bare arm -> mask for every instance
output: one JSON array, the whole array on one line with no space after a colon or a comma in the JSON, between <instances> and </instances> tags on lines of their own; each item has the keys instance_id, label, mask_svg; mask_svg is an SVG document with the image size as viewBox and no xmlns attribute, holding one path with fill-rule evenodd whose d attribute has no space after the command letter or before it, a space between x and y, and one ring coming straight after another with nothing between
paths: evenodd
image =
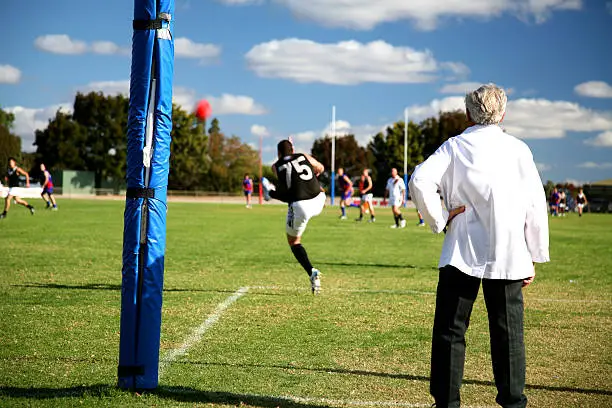
<instances>
[{"instance_id":1,"label":"bare arm","mask_svg":"<svg viewBox=\"0 0 612 408\"><path fill-rule=\"evenodd\" d=\"M45 177L45 180L42 186L42 188L46 188L45 187L48 183L49 182L49 178L46 172L44 173Z\"/></svg>"},{"instance_id":2,"label":"bare arm","mask_svg":"<svg viewBox=\"0 0 612 408\"><path fill-rule=\"evenodd\" d=\"M18 174L24 175L26 178L26 187L29 187L30 185L30 181L29 174L25 171L22 169L18 167L16 170Z\"/></svg>"},{"instance_id":3,"label":"bare arm","mask_svg":"<svg viewBox=\"0 0 612 408\"><path fill-rule=\"evenodd\" d=\"M272 165L271 167L272 171L276 178L277 177L278 177L277 171L275 165Z\"/></svg>"},{"instance_id":4,"label":"bare arm","mask_svg":"<svg viewBox=\"0 0 612 408\"><path fill-rule=\"evenodd\" d=\"M362 194L366 194L367 193L371 190L373 185L371 177L368 176L367 179L368 183L368 187L367 187L363 190Z\"/></svg>"},{"instance_id":5,"label":"bare arm","mask_svg":"<svg viewBox=\"0 0 612 408\"><path fill-rule=\"evenodd\" d=\"M317 177L318 176L324 171L324 166L318 161L311 156L311 155L304 153L304 155L307 159L315 171Z\"/></svg>"},{"instance_id":6,"label":"bare arm","mask_svg":"<svg viewBox=\"0 0 612 408\"><path fill-rule=\"evenodd\" d=\"M351 180L345 175L343 175L343 178L348 185L347 189L348 189L352 188L353 184Z\"/></svg>"}]
</instances>

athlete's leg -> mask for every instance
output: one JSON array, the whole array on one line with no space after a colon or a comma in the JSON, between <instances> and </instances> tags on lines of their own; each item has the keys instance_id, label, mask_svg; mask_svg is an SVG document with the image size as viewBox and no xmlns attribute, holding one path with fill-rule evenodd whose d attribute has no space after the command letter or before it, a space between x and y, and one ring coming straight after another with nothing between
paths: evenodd
<instances>
[{"instance_id":1,"label":"athlete's leg","mask_svg":"<svg viewBox=\"0 0 612 408\"><path fill-rule=\"evenodd\" d=\"M56 201L54 197L54 194L50 193L49 192L49 197L53 207L57 207L57 205Z\"/></svg>"},{"instance_id":2,"label":"athlete's leg","mask_svg":"<svg viewBox=\"0 0 612 408\"><path fill-rule=\"evenodd\" d=\"M5 199L4 214L6 214L10 208L11 202L11 198L12 200L13 196L9 194Z\"/></svg>"},{"instance_id":3,"label":"athlete's leg","mask_svg":"<svg viewBox=\"0 0 612 408\"><path fill-rule=\"evenodd\" d=\"M27 202L19 197L15 196L14 198L16 203L29 208L30 206Z\"/></svg>"}]
</instances>

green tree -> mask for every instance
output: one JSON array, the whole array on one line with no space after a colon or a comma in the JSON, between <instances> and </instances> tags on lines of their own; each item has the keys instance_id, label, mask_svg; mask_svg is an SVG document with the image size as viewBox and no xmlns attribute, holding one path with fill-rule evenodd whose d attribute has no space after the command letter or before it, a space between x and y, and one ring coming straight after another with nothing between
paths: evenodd
<instances>
[{"instance_id":1,"label":"green tree","mask_svg":"<svg viewBox=\"0 0 612 408\"><path fill-rule=\"evenodd\" d=\"M44 162L48 168L80 170L89 170L85 158L87 147L87 142L85 133L80 124L74 121L71 114L64 113L57 110L55 117L50 120L47 128L35 132L35 144L37 148L36 154L38 162Z\"/></svg>"},{"instance_id":2,"label":"green tree","mask_svg":"<svg viewBox=\"0 0 612 408\"><path fill-rule=\"evenodd\" d=\"M359 145L353 134L342 136L336 138L335 147L335 171L339 168L344 168L345 172L352 177L360 175L363 169L370 167L370 162L367 150L363 147ZM329 186L329 180L331 173L331 138L327 134L325 137L315 140L311 149L311 153L316 159L322 163L325 168L325 172L319 177L320 182L325 186Z\"/></svg>"},{"instance_id":3,"label":"green tree","mask_svg":"<svg viewBox=\"0 0 612 408\"><path fill-rule=\"evenodd\" d=\"M187 190L195 190L201 188L204 183L204 179L209 171L210 167L210 158L208 155L208 138L205 133L204 124L197 121L194 115L186 113L179 107L175 105L173 108L173 122L170 165L170 169L168 185L168 189Z\"/></svg>"},{"instance_id":4,"label":"green tree","mask_svg":"<svg viewBox=\"0 0 612 408\"><path fill-rule=\"evenodd\" d=\"M129 101L124 95L107 96L102 93L92 92L88 94L76 93L72 117L82 128L86 137L85 156L86 169L94 172L96 176L96 187L100 186L103 179L116 182L124 179L126 168L126 139Z\"/></svg>"},{"instance_id":5,"label":"green tree","mask_svg":"<svg viewBox=\"0 0 612 408\"><path fill-rule=\"evenodd\" d=\"M404 144L405 122L401 121L386 128L385 133L379 132L368 145L368 150L371 154L373 158L373 162L372 175L374 183L374 194L378 195L382 195L392 168L396 168L401 175L403 175L404 163ZM408 171L410 174L413 168L423 161L421 135L419 126L409 121L407 134L408 138Z\"/></svg>"},{"instance_id":6,"label":"green tree","mask_svg":"<svg viewBox=\"0 0 612 408\"><path fill-rule=\"evenodd\" d=\"M6 167L9 157L19 158L21 151L21 139L12 133L14 118L13 114L0 109L0 169L4 169Z\"/></svg>"},{"instance_id":7,"label":"green tree","mask_svg":"<svg viewBox=\"0 0 612 408\"><path fill-rule=\"evenodd\" d=\"M423 148L422 153L425 159L432 154L447 140L462 133L468 126L467 117L463 111L458 110L451 112L440 112L438 117L428 118L421 122L419 126L421 134Z\"/></svg>"}]
</instances>

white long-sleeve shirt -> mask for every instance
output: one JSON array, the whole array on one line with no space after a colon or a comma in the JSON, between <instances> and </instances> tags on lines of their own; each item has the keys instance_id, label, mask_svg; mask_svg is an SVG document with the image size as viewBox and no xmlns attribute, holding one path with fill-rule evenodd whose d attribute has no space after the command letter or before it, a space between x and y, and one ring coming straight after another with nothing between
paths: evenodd
<instances>
[{"instance_id":1,"label":"white long-sleeve shirt","mask_svg":"<svg viewBox=\"0 0 612 408\"><path fill-rule=\"evenodd\" d=\"M544 189L530 150L525 143L506 133L497 125L485 126L477 125L469 128L463 133L446 141L436 152L415 169L409 184L412 199L434 233L442 232L447 223L448 211L441 206L439 189L447 209L465 206L465 212L458 215L452 220L446 234L439 262L440 267L451 265L471 276L488 279L521 280L535 275L532 262L549 262L549 240L547 207Z\"/></svg>"}]
</instances>

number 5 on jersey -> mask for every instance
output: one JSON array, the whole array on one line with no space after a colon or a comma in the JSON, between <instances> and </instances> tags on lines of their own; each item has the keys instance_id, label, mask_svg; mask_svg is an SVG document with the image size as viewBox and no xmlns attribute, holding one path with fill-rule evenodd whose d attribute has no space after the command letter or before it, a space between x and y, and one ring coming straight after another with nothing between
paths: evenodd
<instances>
[{"instance_id":1,"label":"number 5 on jersey","mask_svg":"<svg viewBox=\"0 0 612 408\"><path fill-rule=\"evenodd\" d=\"M299 176L302 180L307 181L313 178L313 173L310 167L305 164L300 164L304 161L307 160L305 156L300 156L300 157L279 167L279 171L286 171L286 180L287 188L290 189L292 184L291 177L292 170L295 169Z\"/></svg>"}]
</instances>

